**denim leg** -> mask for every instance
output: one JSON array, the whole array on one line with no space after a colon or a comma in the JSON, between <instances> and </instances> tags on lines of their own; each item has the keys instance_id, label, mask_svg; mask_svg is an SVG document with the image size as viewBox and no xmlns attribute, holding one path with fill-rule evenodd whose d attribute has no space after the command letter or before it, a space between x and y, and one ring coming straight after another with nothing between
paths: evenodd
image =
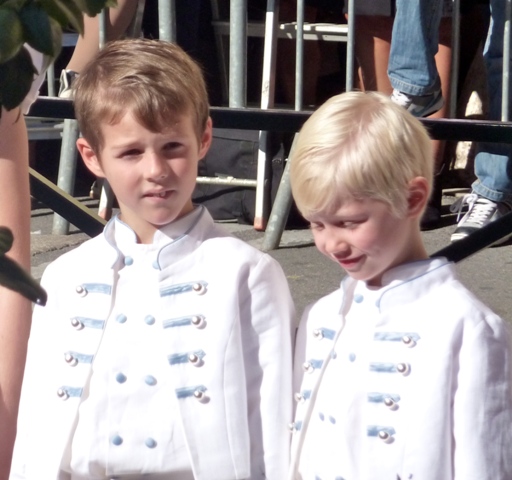
<instances>
[{"instance_id":1,"label":"denim leg","mask_svg":"<svg viewBox=\"0 0 512 480\"><path fill-rule=\"evenodd\" d=\"M396 13L393 26L390 56L388 67L388 74L392 87L411 95L427 95L440 90L440 81L434 58L438 50L439 26L442 13L443 0L396 0Z\"/></svg>"},{"instance_id":2,"label":"denim leg","mask_svg":"<svg viewBox=\"0 0 512 480\"><path fill-rule=\"evenodd\" d=\"M477 178L472 187L476 193L492 201L507 201L512 202L512 155L512 145L508 144L486 143L482 142L479 146L475 161L475 174ZM491 0L491 21L484 51L484 57L486 66L489 97L489 108L490 120L501 120L502 84L503 52L503 46L505 11L505 0ZM509 105L509 113L512 106L512 101Z\"/></svg>"}]
</instances>

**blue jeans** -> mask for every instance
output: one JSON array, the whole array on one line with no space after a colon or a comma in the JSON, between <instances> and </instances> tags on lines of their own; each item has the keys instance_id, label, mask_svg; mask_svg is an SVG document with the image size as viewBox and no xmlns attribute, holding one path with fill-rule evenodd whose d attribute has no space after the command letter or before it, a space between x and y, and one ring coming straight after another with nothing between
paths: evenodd
<instances>
[{"instance_id":1,"label":"blue jeans","mask_svg":"<svg viewBox=\"0 0 512 480\"><path fill-rule=\"evenodd\" d=\"M434 58L438 50L439 26L442 13L443 0L396 0L396 13L393 25L391 48L388 69L388 74L392 87L411 95L427 95L440 90L440 81Z\"/></svg>"},{"instance_id":2,"label":"blue jeans","mask_svg":"<svg viewBox=\"0 0 512 480\"><path fill-rule=\"evenodd\" d=\"M475 158L475 174L477 179L472 186L474 192L492 201L505 201L512 202L512 144L502 144L482 143ZM506 2L502 0L491 0L491 21L484 51L484 57L487 70L487 77L490 104L489 108L490 120L501 120L502 84L503 48L505 9ZM512 112L512 102L509 102L509 119Z\"/></svg>"}]
</instances>

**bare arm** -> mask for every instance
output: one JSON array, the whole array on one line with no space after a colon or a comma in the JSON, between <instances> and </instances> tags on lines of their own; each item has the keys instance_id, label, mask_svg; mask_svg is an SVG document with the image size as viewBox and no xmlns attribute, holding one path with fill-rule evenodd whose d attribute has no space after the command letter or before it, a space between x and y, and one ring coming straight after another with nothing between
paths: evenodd
<instances>
[{"instance_id":1,"label":"bare arm","mask_svg":"<svg viewBox=\"0 0 512 480\"><path fill-rule=\"evenodd\" d=\"M9 227L14 235L14 244L8 255L29 271L30 265L30 201L28 167L28 145L26 125L23 115L19 114L19 108L8 112L3 109L0 121L0 225ZM13 444L15 440L18 405L25 362L27 343L30 327L31 303L18 294L0 286L0 480L6 480L9 474Z\"/></svg>"}]
</instances>

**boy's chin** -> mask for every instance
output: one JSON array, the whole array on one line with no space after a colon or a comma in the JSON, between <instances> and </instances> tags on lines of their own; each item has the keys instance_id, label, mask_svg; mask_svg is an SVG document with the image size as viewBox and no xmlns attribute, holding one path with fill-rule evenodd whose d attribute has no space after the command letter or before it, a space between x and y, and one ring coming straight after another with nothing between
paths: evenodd
<instances>
[{"instance_id":1,"label":"boy's chin","mask_svg":"<svg viewBox=\"0 0 512 480\"><path fill-rule=\"evenodd\" d=\"M362 272L350 272L345 269L346 274L355 280L363 282L369 287L382 287L382 278L385 272L381 272L376 274L366 274Z\"/></svg>"}]
</instances>

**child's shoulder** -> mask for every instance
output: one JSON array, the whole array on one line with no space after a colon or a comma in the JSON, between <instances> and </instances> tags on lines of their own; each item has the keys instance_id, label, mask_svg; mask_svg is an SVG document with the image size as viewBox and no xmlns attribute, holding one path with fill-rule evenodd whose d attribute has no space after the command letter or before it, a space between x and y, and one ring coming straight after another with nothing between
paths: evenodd
<instances>
[{"instance_id":1,"label":"child's shoulder","mask_svg":"<svg viewBox=\"0 0 512 480\"><path fill-rule=\"evenodd\" d=\"M51 262L46 268L43 276L48 276L52 274L59 274L64 271L67 276L80 269L85 267L96 268L98 264L102 264L110 258L115 262L116 252L108 244L103 234L101 234L96 237L87 240L78 246L64 253Z\"/></svg>"},{"instance_id":2,"label":"child's shoulder","mask_svg":"<svg viewBox=\"0 0 512 480\"><path fill-rule=\"evenodd\" d=\"M252 261L258 262L263 259L271 261L275 261L270 255L258 249L258 248L228 232L222 225L217 224L213 224L208 234L201 244L201 248L214 252L218 252L218 258L226 262L226 257L221 257L221 252L229 253L229 262L234 262L239 261L243 262Z\"/></svg>"},{"instance_id":3,"label":"child's shoulder","mask_svg":"<svg viewBox=\"0 0 512 480\"><path fill-rule=\"evenodd\" d=\"M339 317L345 296L343 285L342 281L341 287L307 305L303 313L303 319L311 322L316 318L321 320L327 317Z\"/></svg>"},{"instance_id":4,"label":"child's shoulder","mask_svg":"<svg viewBox=\"0 0 512 480\"><path fill-rule=\"evenodd\" d=\"M447 331L461 331L470 329L480 329L501 330L504 324L503 320L468 287L459 279L455 265L443 258L432 258L419 265L409 267L416 273L409 280L404 281L385 291L379 302L379 309L390 316L413 314L417 322L424 322L434 328L440 327Z\"/></svg>"},{"instance_id":5,"label":"child's shoulder","mask_svg":"<svg viewBox=\"0 0 512 480\"><path fill-rule=\"evenodd\" d=\"M429 299L431 308L439 310L439 317L452 318L454 322L458 322L463 323L467 326L472 325L480 329L484 323L492 330L500 329L505 326L504 320L488 305L470 289L456 278L449 282L442 288L438 289L435 296L433 295Z\"/></svg>"}]
</instances>

